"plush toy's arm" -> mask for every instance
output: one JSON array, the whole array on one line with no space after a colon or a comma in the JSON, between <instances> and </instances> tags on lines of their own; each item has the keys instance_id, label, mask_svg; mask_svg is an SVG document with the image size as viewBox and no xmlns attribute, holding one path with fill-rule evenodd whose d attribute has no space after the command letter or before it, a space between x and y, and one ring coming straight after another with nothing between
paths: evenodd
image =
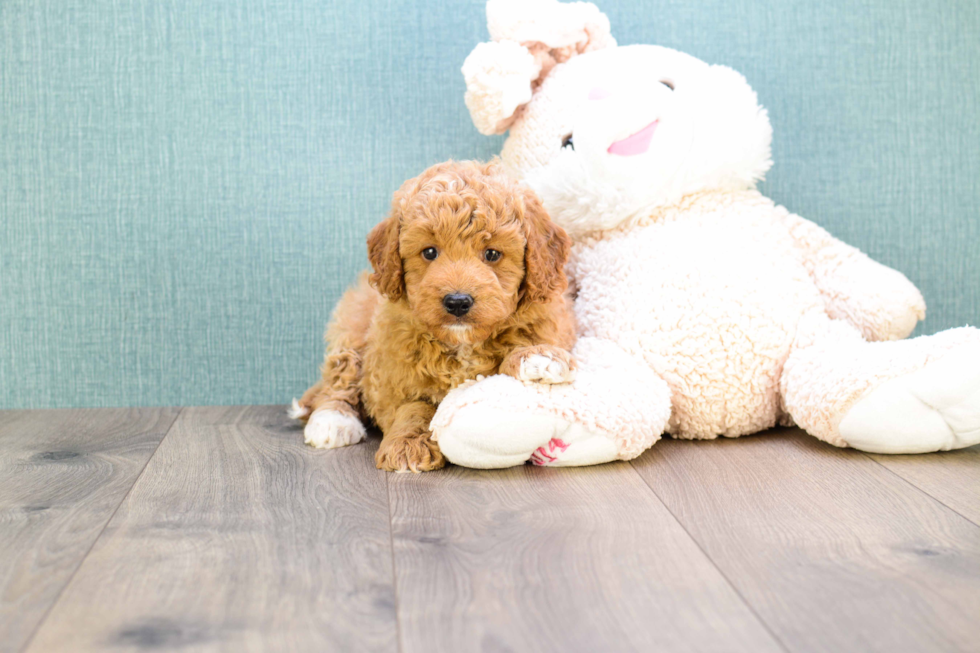
<instances>
[{"instance_id":1,"label":"plush toy's arm","mask_svg":"<svg viewBox=\"0 0 980 653\"><path fill-rule=\"evenodd\" d=\"M896 340L908 336L925 314L925 303L919 291L904 275L873 260L859 250L836 239L816 224L792 214L785 214L783 221L801 253L805 265L823 297L828 315L833 318L845 320L859 329L866 340L873 341Z\"/></svg>"}]
</instances>

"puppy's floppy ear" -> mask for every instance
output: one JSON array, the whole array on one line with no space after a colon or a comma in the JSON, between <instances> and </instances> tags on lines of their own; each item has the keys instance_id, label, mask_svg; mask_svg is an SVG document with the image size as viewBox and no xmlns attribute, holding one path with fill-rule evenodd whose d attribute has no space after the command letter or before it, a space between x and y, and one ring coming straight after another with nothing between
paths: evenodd
<instances>
[{"instance_id":1,"label":"puppy's floppy ear","mask_svg":"<svg viewBox=\"0 0 980 653\"><path fill-rule=\"evenodd\" d=\"M398 214L394 211L390 217L376 226L370 233L367 240L369 258L373 271L369 278L370 284L380 293L384 295L391 301L396 301L400 299L405 291L402 260L399 249L399 235L400 227Z\"/></svg>"},{"instance_id":2,"label":"puppy's floppy ear","mask_svg":"<svg viewBox=\"0 0 980 653\"><path fill-rule=\"evenodd\" d=\"M546 302L561 296L568 286L565 268L571 244L571 240L563 228L552 221L535 193L529 190L523 196L524 221L526 241L525 258L524 300L532 302Z\"/></svg>"}]
</instances>

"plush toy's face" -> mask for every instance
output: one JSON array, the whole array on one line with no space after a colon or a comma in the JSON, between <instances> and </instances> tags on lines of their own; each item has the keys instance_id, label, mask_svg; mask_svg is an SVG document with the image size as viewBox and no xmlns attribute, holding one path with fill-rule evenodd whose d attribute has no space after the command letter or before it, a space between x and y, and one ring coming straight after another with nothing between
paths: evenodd
<instances>
[{"instance_id":1,"label":"plush toy's face","mask_svg":"<svg viewBox=\"0 0 980 653\"><path fill-rule=\"evenodd\" d=\"M573 235L612 228L694 191L752 187L770 166L771 129L764 110L759 107L755 95L742 76L727 67L711 66L689 55L661 47L642 45L610 48L584 54L555 67L516 118L501 156L540 196L553 218Z\"/></svg>"}]
</instances>

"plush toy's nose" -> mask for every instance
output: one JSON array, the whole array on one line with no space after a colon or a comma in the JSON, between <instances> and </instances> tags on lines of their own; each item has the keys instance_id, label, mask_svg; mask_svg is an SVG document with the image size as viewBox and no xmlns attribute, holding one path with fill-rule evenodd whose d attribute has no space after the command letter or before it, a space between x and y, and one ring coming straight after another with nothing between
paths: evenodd
<instances>
[{"instance_id":1,"label":"plush toy's nose","mask_svg":"<svg viewBox=\"0 0 980 653\"><path fill-rule=\"evenodd\" d=\"M609 154L624 156L632 156L645 153L650 148L650 143L658 125L658 121L655 120L644 128L622 140L614 142L607 150Z\"/></svg>"},{"instance_id":2,"label":"plush toy's nose","mask_svg":"<svg viewBox=\"0 0 980 653\"><path fill-rule=\"evenodd\" d=\"M467 313L473 305L474 301L472 295L455 293L444 296L442 302L444 307L447 312L457 317L461 317Z\"/></svg>"}]
</instances>

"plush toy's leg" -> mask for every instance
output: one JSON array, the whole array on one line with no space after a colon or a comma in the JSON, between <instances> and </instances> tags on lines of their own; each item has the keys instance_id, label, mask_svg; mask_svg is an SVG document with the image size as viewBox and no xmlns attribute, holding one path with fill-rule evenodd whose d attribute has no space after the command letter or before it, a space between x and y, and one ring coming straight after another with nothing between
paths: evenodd
<instances>
[{"instance_id":1,"label":"plush toy's leg","mask_svg":"<svg viewBox=\"0 0 980 653\"><path fill-rule=\"evenodd\" d=\"M794 349L785 365L781 381L784 406L796 423L812 435L838 446L847 446L875 453L920 453L961 448L980 443L980 330L966 327L908 340L868 343L851 324L815 314L806 317L801 323Z\"/></svg>"},{"instance_id":2,"label":"plush toy's leg","mask_svg":"<svg viewBox=\"0 0 980 653\"><path fill-rule=\"evenodd\" d=\"M502 468L530 462L542 465L588 465L635 457L654 443L662 434L670 413L670 394L666 383L647 367L610 342L583 337L573 351L578 364L575 381L571 384L551 385L521 382L509 376L497 375L454 390L443 400L430 426L442 452L449 461L462 466L481 468Z\"/></svg>"}]
</instances>

